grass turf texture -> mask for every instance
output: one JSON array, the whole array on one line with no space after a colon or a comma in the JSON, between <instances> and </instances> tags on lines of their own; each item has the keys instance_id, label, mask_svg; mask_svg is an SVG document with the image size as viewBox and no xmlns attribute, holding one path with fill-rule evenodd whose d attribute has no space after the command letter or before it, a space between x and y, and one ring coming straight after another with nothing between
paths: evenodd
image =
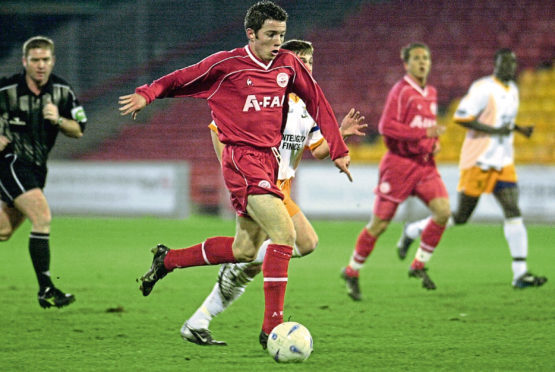
<instances>
[{"instance_id":1,"label":"grass turf texture","mask_svg":"<svg viewBox=\"0 0 555 372\"><path fill-rule=\"evenodd\" d=\"M314 341L314 354L302 365L277 365L259 345L258 336L263 316L263 297L261 276L254 281L240 300L214 320L211 327L215 338L228 341L228 347L202 347L180 340L179 329L210 291L215 281L218 267L206 267L177 270L159 282L149 297L142 297L135 280L149 268L152 256L148 249L160 241L175 248L199 242L209 236L234 234L234 221L195 216L187 220L55 218L52 228L52 272L55 285L76 295L76 302L67 308L42 310L37 303L35 278L27 248L28 224L22 226L11 240L0 244L0 295L2 299L0 365L1 371L64 370L117 371L168 370L235 371L276 370L444 370L552 370L555 365L555 277L553 268L555 231L552 226L528 226L530 249L528 262L530 269L551 279L544 287L515 290L511 287L510 257L500 225L469 225L448 230L430 264L430 275L439 288L435 291L425 291L419 280L407 277L407 269L417 245L412 246L406 261L399 261L394 248L402 225L394 223L381 238L361 274L362 302L354 303L346 294L343 281L339 279L340 269L348 262L354 242L364 222L313 222L321 241L315 254L291 261L284 319L301 322L311 331Z\"/></svg>"}]
</instances>

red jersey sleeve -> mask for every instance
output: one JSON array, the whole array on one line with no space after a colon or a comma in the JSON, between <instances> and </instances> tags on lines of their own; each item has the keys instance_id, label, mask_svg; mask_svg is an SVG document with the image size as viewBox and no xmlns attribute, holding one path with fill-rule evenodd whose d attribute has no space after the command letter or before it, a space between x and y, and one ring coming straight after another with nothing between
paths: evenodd
<instances>
[{"instance_id":1,"label":"red jersey sleeve","mask_svg":"<svg viewBox=\"0 0 555 372\"><path fill-rule=\"evenodd\" d=\"M211 87L219 79L219 71L217 67L218 63L226 57L227 52L219 52L208 57L198 63L173 72L158 79L149 85L144 85L136 88L135 92L146 98L148 105L157 98L174 97L181 97L188 96L200 98L207 98Z\"/></svg>"},{"instance_id":2,"label":"red jersey sleeve","mask_svg":"<svg viewBox=\"0 0 555 372\"><path fill-rule=\"evenodd\" d=\"M320 87L302 63L296 57L292 56L294 63L296 74L291 88L306 104L307 110L314 120L319 126L324 137L328 142L330 150L330 156L332 160L348 155L349 151L340 133L339 126L332 109L323 92Z\"/></svg>"}]
</instances>

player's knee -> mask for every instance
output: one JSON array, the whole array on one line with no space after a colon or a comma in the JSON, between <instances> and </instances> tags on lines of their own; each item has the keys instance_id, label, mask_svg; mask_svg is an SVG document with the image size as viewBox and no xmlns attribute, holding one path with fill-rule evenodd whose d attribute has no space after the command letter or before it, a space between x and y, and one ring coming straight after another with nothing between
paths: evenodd
<instances>
[{"instance_id":1,"label":"player's knee","mask_svg":"<svg viewBox=\"0 0 555 372\"><path fill-rule=\"evenodd\" d=\"M235 239L233 243L232 248L234 258L239 262L252 262L256 258L257 252L257 248L246 242Z\"/></svg>"},{"instance_id":2,"label":"player's knee","mask_svg":"<svg viewBox=\"0 0 555 372\"><path fill-rule=\"evenodd\" d=\"M309 254L313 252L316 248L318 244L318 236L315 234L311 234L313 235L308 236L301 240L302 239L297 239L297 247L301 256L304 256Z\"/></svg>"},{"instance_id":3,"label":"player's knee","mask_svg":"<svg viewBox=\"0 0 555 372\"><path fill-rule=\"evenodd\" d=\"M247 266L244 271L246 275L247 275L252 278L256 276L262 269L262 264L253 264L248 266Z\"/></svg>"},{"instance_id":4,"label":"player's knee","mask_svg":"<svg viewBox=\"0 0 555 372\"><path fill-rule=\"evenodd\" d=\"M33 231L38 232L49 232L51 223L51 217L50 213L45 213L41 214L38 214L31 219L31 222Z\"/></svg>"},{"instance_id":5,"label":"player's knee","mask_svg":"<svg viewBox=\"0 0 555 372\"><path fill-rule=\"evenodd\" d=\"M466 224L470 216L469 215L465 215L459 214L454 213L452 216L453 222L455 225L459 225Z\"/></svg>"},{"instance_id":6,"label":"player's knee","mask_svg":"<svg viewBox=\"0 0 555 372\"><path fill-rule=\"evenodd\" d=\"M253 249L240 249L242 250L238 250L234 251L234 255L235 259L239 262L252 262L256 257L257 252Z\"/></svg>"},{"instance_id":7,"label":"player's knee","mask_svg":"<svg viewBox=\"0 0 555 372\"><path fill-rule=\"evenodd\" d=\"M271 240L276 244L291 246L293 246L295 243L296 238L296 234L294 229L287 229L289 230L279 231L279 233L274 237L270 237Z\"/></svg>"},{"instance_id":8,"label":"player's knee","mask_svg":"<svg viewBox=\"0 0 555 372\"><path fill-rule=\"evenodd\" d=\"M367 233L375 237L377 237L384 233L389 225L390 221L388 220L383 220L374 216L370 222L366 227Z\"/></svg>"},{"instance_id":9,"label":"player's knee","mask_svg":"<svg viewBox=\"0 0 555 372\"><path fill-rule=\"evenodd\" d=\"M443 208L439 210L436 211L434 218L437 223L441 225L446 225L448 221L451 216L451 212L448 206L446 207L448 208Z\"/></svg>"},{"instance_id":10,"label":"player's knee","mask_svg":"<svg viewBox=\"0 0 555 372\"><path fill-rule=\"evenodd\" d=\"M5 241L9 240L13 233L14 233L14 229L8 224L7 224L3 226L0 226L0 241Z\"/></svg>"},{"instance_id":11,"label":"player's knee","mask_svg":"<svg viewBox=\"0 0 555 372\"><path fill-rule=\"evenodd\" d=\"M515 205L516 206L506 207L504 209L505 218L507 219L520 217L521 215L521 213L519 207Z\"/></svg>"},{"instance_id":12,"label":"player's knee","mask_svg":"<svg viewBox=\"0 0 555 372\"><path fill-rule=\"evenodd\" d=\"M13 231L9 230L0 230L0 242L9 240L13 233Z\"/></svg>"}]
</instances>

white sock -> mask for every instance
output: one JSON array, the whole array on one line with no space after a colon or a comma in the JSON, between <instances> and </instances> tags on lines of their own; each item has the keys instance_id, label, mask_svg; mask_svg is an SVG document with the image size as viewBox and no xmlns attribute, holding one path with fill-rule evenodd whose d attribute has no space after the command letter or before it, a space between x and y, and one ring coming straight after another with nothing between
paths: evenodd
<instances>
[{"instance_id":1,"label":"white sock","mask_svg":"<svg viewBox=\"0 0 555 372\"><path fill-rule=\"evenodd\" d=\"M406 225L406 227L405 232L408 237L412 239L416 239L420 237L424 229L432 217L428 217L423 219L415 221Z\"/></svg>"},{"instance_id":2,"label":"white sock","mask_svg":"<svg viewBox=\"0 0 555 372\"><path fill-rule=\"evenodd\" d=\"M506 219L504 222L504 234L510 250L511 255L513 259L512 265L513 279L516 279L523 275L527 270L526 260L528 251L528 246L527 233L522 217L515 217L517 218Z\"/></svg>"},{"instance_id":3,"label":"white sock","mask_svg":"<svg viewBox=\"0 0 555 372\"><path fill-rule=\"evenodd\" d=\"M426 263L431 259L432 255L432 253L424 250L420 247L419 247L415 255L415 259L416 259L421 262Z\"/></svg>"},{"instance_id":4,"label":"white sock","mask_svg":"<svg viewBox=\"0 0 555 372\"><path fill-rule=\"evenodd\" d=\"M364 263L357 262L354 258L353 256L352 256L349 262L349 265L353 270L360 271L364 265Z\"/></svg>"},{"instance_id":5,"label":"white sock","mask_svg":"<svg viewBox=\"0 0 555 372\"><path fill-rule=\"evenodd\" d=\"M212 318L225 310L230 304L225 302L221 296L218 286L217 282L212 291L202 304L196 311L186 322L191 328L198 329L208 329L210 322Z\"/></svg>"}]
</instances>

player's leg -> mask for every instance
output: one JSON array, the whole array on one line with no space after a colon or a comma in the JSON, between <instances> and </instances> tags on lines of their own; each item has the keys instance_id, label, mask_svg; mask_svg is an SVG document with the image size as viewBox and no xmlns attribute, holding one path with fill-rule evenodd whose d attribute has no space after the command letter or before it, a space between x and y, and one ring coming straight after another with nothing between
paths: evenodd
<instances>
[{"instance_id":1,"label":"player's leg","mask_svg":"<svg viewBox=\"0 0 555 372\"><path fill-rule=\"evenodd\" d=\"M195 312L183 325L181 329L181 335L186 340L201 345L226 345L226 341L219 341L214 339L209 328L211 320L224 311L236 300L244 293L247 285L261 270L261 264L223 264L220 268L218 275L218 279L212 290L200 306Z\"/></svg>"},{"instance_id":2,"label":"player's leg","mask_svg":"<svg viewBox=\"0 0 555 372\"><path fill-rule=\"evenodd\" d=\"M25 217L16 207L10 207L6 202L0 202L0 241L6 241L12 236L15 231L21 224L24 221Z\"/></svg>"},{"instance_id":3,"label":"player's leg","mask_svg":"<svg viewBox=\"0 0 555 372\"><path fill-rule=\"evenodd\" d=\"M492 185L492 172L482 171L478 166L462 171L459 182L458 189L459 190L457 208L452 214L452 218L448 221L447 226L465 224L472 214L479 200L480 195L488 190ZM405 225L401 236L397 245L399 257L404 260L407 252L414 240L418 239L429 222L432 217L425 218Z\"/></svg>"},{"instance_id":4,"label":"player's leg","mask_svg":"<svg viewBox=\"0 0 555 372\"><path fill-rule=\"evenodd\" d=\"M412 243L421 236L423 231L433 217L429 216L419 220L409 223L404 226L402 234L397 245L399 256L403 260ZM455 225L465 224L472 214L479 200L479 197L470 196L460 192L458 195L458 205L456 210L452 212L452 216L448 221L446 225L447 227Z\"/></svg>"},{"instance_id":5,"label":"player's leg","mask_svg":"<svg viewBox=\"0 0 555 372\"><path fill-rule=\"evenodd\" d=\"M529 272L527 266L528 243L527 232L518 204L519 193L516 183L498 182L493 193L496 199L502 207L505 218L504 223L504 235L509 247L512 258L512 263L513 279L512 283L515 288L524 288L534 286L542 286L548 279L542 276L537 276Z\"/></svg>"},{"instance_id":6,"label":"player's leg","mask_svg":"<svg viewBox=\"0 0 555 372\"><path fill-rule=\"evenodd\" d=\"M288 265L291 257L296 235L293 223L281 199L271 194L248 195L247 211L250 215L266 233L272 242L268 246L262 267L264 279L265 307L264 320L260 337L260 342L265 349L267 341L267 336L274 327L283 322L283 307L288 275Z\"/></svg>"},{"instance_id":7,"label":"player's leg","mask_svg":"<svg viewBox=\"0 0 555 372\"><path fill-rule=\"evenodd\" d=\"M266 239L259 249L256 259L250 263L223 264L219 270L217 282L212 291L198 309L184 324L181 330L181 334L186 340L203 345L221 345L225 343L213 339L209 327L213 318L221 313L226 309L243 294L247 286L261 270L261 266L268 246L272 240ZM293 252L293 257L299 257L309 254L316 248L318 241L317 235L309 221L296 204L289 196L289 192L284 192L285 196L283 203L292 219L296 234L296 242Z\"/></svg>"},{"instance_id":8,"label":"player's leg","mask_svg":"<svg viewBox=\"0 0 555 372\"><path fill-rule=\"evenodd\" d=\"M462 192L459 192L458 195L457 207L455 211L452 212L452 220L454 225L459 225L466 224L469 219L472 215L476 207L479 200L480 196L474 196L468 195Z\"/></svg>"},{"instance_id":9,"label":"player's leg","mask_svg":"<svg viewBox=\"0 0 555 372\"><path fill-rule=\"evenodd\" d=\"M432 212L431 218L423 229L420 245L410 266L409 271L409 277L421 278L423 287L427 289L436 289L435 285L426 272L426 265L432 257L433 253L441 238L445 229L451 213L450 210L449 200L446 188L435 166L428 166L424 168L426 170L425 175L415 188L414 194L424 202Z\"/></svg>"},{"instance_id":10,"label":"player's leg","mask_svg":"<svg viewBox=\"0 0 555 372\"><path fill-rule=\"evenodd\" d=\"M443 234L450 216L450 212L449 199L444 197L439 197L431 200L427 205L433 213L423 230L419 247L410 266L409 272L409 276L422 279L422 284L425 289L435 289L436 285L428 275L426 265L431 258Z\"/></svg>"},{"instance_id":11,"label":"player's leg","mask_svg":"<svg viewBox=\"0 0 555 372\"><path fill-rule=\"evenodd\" d=\"M352 254L348 265L342 270L341 277L345 280L348 294L353 300L358 301L362 299L359 281L360 271L374 248L378 238L387 228L396 211L398 204L390 200L384 198L378 195L375 200L374 207L374 213L370 221L360 232L355 244L355 248Z\"/></svg>"},{"instance_id":12,"label":"player's leg","mask_svg":"<svg viewBox=\"0 0 555 372\"><path fill-rule=\"evenodd\" d=\"M36 274L39 286L39 294L38 292L39 303L44 309L53 306L62 307L74 302L75 298L73 295L64 293L55 287L51 280L50 269L50 246L49 242L51 217L50 209L42 190L38 188L34 188L18 196L14 201L14 206L30 220L32 226L29 241L29 250L34 269Z\"/></svg>"},{"instance_id":13,"label":"player's leg","mask_svg":"<svg viewBox=\"0 0 555 372\"><path fill-rule=\"evenodd\" d=\"M257 249L264 239L266 235L257 222L247 215L237 217L235 237L211 237L202 242L186 248L176 249L170 249L162 244L152 249L154 255L151 267L140 279L141 281L140 289L144 296L148 296L152 290L157 281L163 278L170 272L177 268L185 268L195 266L214 265L226 263L245 262L252 261L256 255Z\"/></svg>"}]
</instances>

